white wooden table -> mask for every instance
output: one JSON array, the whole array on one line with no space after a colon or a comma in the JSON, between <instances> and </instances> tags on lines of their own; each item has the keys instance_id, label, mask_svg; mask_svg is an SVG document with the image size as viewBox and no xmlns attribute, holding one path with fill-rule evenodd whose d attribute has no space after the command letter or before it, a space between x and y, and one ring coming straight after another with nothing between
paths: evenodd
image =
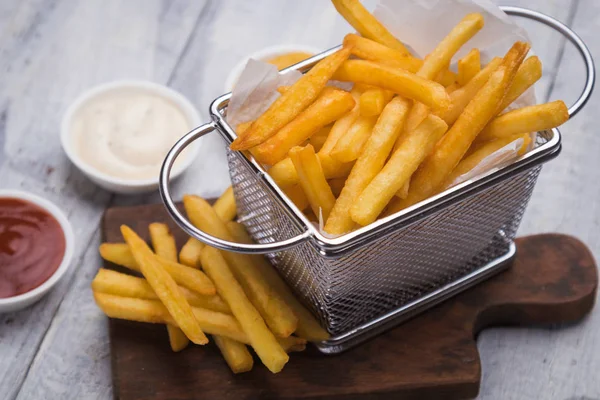
<instances>
[{"instance_id":1,"label":"white wooden table","mask_svg":"<svg viewBox=\"0 0 600 400\"><path fill-rule=\"evenodd\" d=\"M329 2L286 0L211 0L0 0L0 188L18 188L37 193L59 204L67 213L76 233L77 249L72 267L64 281L39 303L24 311L0 316L0 399L106 399L112 397L107 319L94 305L89 285L101 262L97 252L100 219L105 207L158 201L158 195L131 197L115 196L98 188L84 178L67 160L59 145L59 122L66 108L79 93L93 85L120 78L147 79L172 86L190 98L204 114L211 100L221 93L228 71L246 54L270 45L296 43L328 48L338 43L351 28L338 16ZM600 399L600 308L582 323L558 329L490 329L478 338L484 370L480 399ZM544 169L521 229L520 234L555 231L577 235L600 259L600 184L600 131L595 121L600 111L600 95L597 91L582 113L563 127L564 142L562 155ZM547 28L524 22L531 35L534 49L544 62L545 78L537 85L539 98L574 100L582 85L583 67L573 47ZM498 3L526 6L558 18L579 32L595 54L599 54L600 2L596 0L503 0ZM213 197L229 185L223 146L215 135L208 138L191 171L176 185L177 195L190 191Z\"/></svg>"}]
</instances>

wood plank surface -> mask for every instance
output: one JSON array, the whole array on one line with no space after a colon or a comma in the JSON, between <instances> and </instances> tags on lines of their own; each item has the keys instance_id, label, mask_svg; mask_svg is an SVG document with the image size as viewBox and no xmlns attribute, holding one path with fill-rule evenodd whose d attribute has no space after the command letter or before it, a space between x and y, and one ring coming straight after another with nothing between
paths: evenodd
<instances>
[{"instance_id":1,"label":"wood plank surface","mask_svg":"<svg viewBox=\"0 0 600 400\"><path fill-rule=\"evenodd\" d=\"M107 338L86 288L99 261L96 251L100 215L109 204L140 204L158 199L157 195L124 197L114 196L94 186L70 165L58 143L60 115L79 93L96 84L119 78L149 79L178 89L195 103L204 115L211 100L222 92L227 72L246 54L269 45L299 43L325 48L335 45L349 28L328 2L283 0L279 1L104 0L25 0L0 2L0 188L19 188L43 195L67 210L78 240L74 264L64 282L44 300L26 311L0 316L0 392L3 398L38 398L38 386L44 387L46 398L110 398ZM600 317L596 311L584 324L565 331L532 330L528 331L494 330L482 334L479 344L485 371L481 399L567 398L600 398L600 381L593 378L600 365ZM600 254L598 195L598 142L594 118L599 105L596 94L585 111L562 128L565 135L563 154L544 169L521 230L522 234L552 231L571 233L583 238L598 258ZM541 97L573 99L582 75L575 52L547 28L524 22L532 37L533 47L544 63L545 78L538 91ZM229 185L222 142L215 136L204 139L205 144L191 171L175 185L175 193L194 192L212 197ZM552 15L578 30L596 54L600 54L596 37L600 16L599 4L594 0L505 0L498 3L524 6ZM73 310L80 310L80 316L91 323L88 327L69 317ZM66 334L78 340L64 340ZM375 1L366 1L371 8Z\"/></svg>"}]
</instances>

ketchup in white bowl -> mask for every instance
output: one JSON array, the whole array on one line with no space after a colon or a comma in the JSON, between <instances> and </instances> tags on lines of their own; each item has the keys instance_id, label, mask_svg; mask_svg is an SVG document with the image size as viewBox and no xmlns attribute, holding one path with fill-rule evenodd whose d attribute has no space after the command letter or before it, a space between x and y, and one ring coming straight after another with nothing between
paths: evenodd
<instances>
[{"instance_id":1,"label":"ketchup in white bowl","mask_svg":"<svg viewBox=\"0 0 600 400\"><path fill-rule=\"evenodd\" d=\"M64 256L66 243L64 234L60 225L54 217L42 208L30 202L14 198L0 198L0 298L12 297L29 291L39 286L49 278L58 268Z\"/></svg>"},{"instance_id":2,"label":"ketchup in white bowl","mask_svg":"<svg viewBox=\"0 0 600 400\"><path fill-rule=\"evenodd\" d=\"M64 274L69 266L73 251L73 235L71 227L63 213L52 203L42 198L26 192L6 190L0 190L0 312L14 311L27 306L41 298Z\"/></svg>"}]
</instances>

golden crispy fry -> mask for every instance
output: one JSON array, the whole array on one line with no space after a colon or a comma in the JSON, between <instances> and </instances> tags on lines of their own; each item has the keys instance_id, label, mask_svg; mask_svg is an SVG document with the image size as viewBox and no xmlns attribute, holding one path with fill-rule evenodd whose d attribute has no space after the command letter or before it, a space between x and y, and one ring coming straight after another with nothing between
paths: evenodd
<instances>
[{"instance_id":1,"label":"golden crispy fry","mask_svg":"<svg viewBox=\"0 0 600 400\"><path fill-rule=\"evenodd\" d=\"M364 92L365 88L359 88L355 85L351 92L352 97L355 101L355 106L348 112L334 123L325 142L319 152L324 155L329 154L333 149L338 140L347 132L350 127L359 116L360 112L359 102L361 94Z\"/></svg>"},{"instance_id":2,"label":"golden crispy fry","mask_svg":"<svg viewBox=\"0 0 600 400\"><path fill-rule=\"evenodd\" d=\"M475 138L495 115L512 80L529 49L529 45L522 42L516 42L503 59L502 64L491 76L482 88L470 102L430 156L423 163L411 181L411 187L405 200L397 199L387 208L390 214L424 199L435 193L465 154Z\"/></svg>"},{"instance_id":3,"label":"golden crispy fry","mask_svg":"<svg viewBox=\"0 0 600 400\"><path fill-rule=\"evenodd\" d=\"M553 102L529 106L507 112L493 119L477 137L477 141L488 141L505 137L526 133L536 132L553 128L562 124L569 119L568 109L563 101L558 100Z\"/></svg>"},{"instance_id":4,"label":"golden crispy fry","mask_svg":"<svg viewBox=\"0 0 600 400\"><path fill-rule=\"evenodd\" d=\"M412 131L418 127L426 118L430 113L430 109L422 103L415 103L409 113L407 119L405 129L406 133ZM399 143L396 143L395 150L399 145Z\"/></svg>"},{"instance_id":5,"label":"golden crispy fry","mask_svg":"<svg viewBox=\"0 0 600 400\"><path fill-rule=\"evenodd\" d=\"M214 295L216 291L215 287L205 274L197 269L190 267L155 256L156 260L163 266L168 273L178 284L198 293L205 295ZM139 265L133 256L129 248L126 244L116 243L102 243L99 248L102 258L110 262L126 267L135 271L141 272Z\"/></svg>"},{"instance_id":6,"label":"golden crispy fry","mask_svg":"<svg viewBox=\"0 0 600 400\"><path fill-rule=\"evenodd\" d=\"M260 162L268 165L272 165L284 159L291 148L300 144L303 142L319 129L326 125L335 121L349 111L356 105L352 95L345 91L328 87L323 90L321 95L310 105L295 118L282 128L273 136L263 143L253 149L253 155Z\"/></svg>"},{"instance_id":7,"label":"golden crispy fry","mask_svg":"<svg viewBox=\"0 0 600 400\"><path fill-rule=\"evenodd\" d=\"M476 13L472 13L464 17L424 60L424 64L418 71L418 75L427 79L433 79L443 70L444 70L458 50L480 30L483 28L484 22L483 15Z\"/></svg>"},{"instance_id":8,"label":"golden crispy fry","mask_svg":"<svg viewBox=\"0 0 600 400\"><path fill-rule=\"evenodd\" d=\"M267 63L275 65L279 70L281 70L298 63L307 59L315 55L310 53L304 52L291 52L276 56L268 60L267 59Z\"/></svg>"},{"instance_id":9,"label":"golden crispy fry","mask_svg":"<svg viewBox=\"0 0 600 400\"><path fill-rule=\"evenodd\" d=\"M345 184L347 178L336 178L332 179L329 179L328 182L332 191L332 192L336 198L340 195L343 188Z\"/></svg>"},{"instance_id":10,"label":"golden crispy fry","mask_svg":"<svg viewBox=\"0 0 600 400\"><path fill-rule=\"evenodd\" d=\"M309 311L301 304L287 285L271 264L267 260L263 255L255 255L251 257L263 277L274 291L285 300L285 301L291 308L298 319L298 326L295 333L302 338L311 341L321 341L329 339L329 334L321 327L319 323ZM228 222L227 228L237 242L249 244L253 242L242 224L234 222ZM292 336L288 338L279 338L280 343L284 342ZM297 342L299 338L293 338Z\"/></svg>"},{"instance_id":11,"label":"golden crispy fry","mask_svg":"<svg viewBox=\"0 0 600 400\"><path fill-rule=\"evenodd\" d=\"M234 219L237 213L237 210L233 190L232 185L214 202L213 207L218 216L224 221L230 221Z\"/></svg>"},{"instance_id":12,"label":"golden crispy fry","mask_svg":"<svg viewBox=\"0 0 600 400\"><path fill-rule=\"evenodd\" d=\"M331 157L339 162L344 163L350 162L356 160L362 152L364 146L372 132L374 126L377 121L377 116L366 117L361 115L350 128L346 134L340 138L334 148L330 153Z\"/></svg>"},{"instance_id":13,"label":"golden crispy fry","mask_svg":"<svg viewBox=\"0 0 600 400\"><path fill-rule=\"evenodd\" d=\"M350 56L350 49L344 48L322 60L296 82L282 95L240 136L231 144L231 150L247 150L264 142L291 121L315 100L338 68Z\"/></svg>"},{"instance_id":14,"label":"golden crispy fry","mask_svg":"<svg viewBox=\"0 0 600 400\"><path fill-rule=\"evenodd\" d=\"M103 293L126 297L133 297L152 300L159 300L151 287L145 279L102 268L98 272L91 284L93 291ZM191 306L203 308L223 313L230 314L231 312L227 304L217 295L208 296L200 295L185 288L179 285L180 290Z\"/></svg>"},{"instance_id":15,"label":"golden crispy fry","mask_svg":"<svg viewBox=\"0 0 600 400\"><path fill-rule=\"evenodd\" d=\"M463 86L467 84L472 78L480 72L481 68L480 53L479 49L474 48L467 55L458 61L458 71L457 80L459 85Z\"/></svg>"},{"instance_id":16,"label":"golden crispy fry","mask_svg":"<svg viewBox=\"0 0 600 400\"><path fill-rule=\"evenodd\" d=\"M250 256L231 252L222 252L224 257L250 300L257 309L276 336L287 337L296 330L297 319L290 308L271 288L254 265ZM225 224L216 214L210 205L201 197L186 195L183 199L185 208L189 218L194 225L207 233L225 240L234 241Z\"/></svg>"},{"instance_id":17,"label":"golden crispy fry","mask_svg":"<svg viewBox=\"0 0 600 400\"><path fill-rule=\"evenodd\" d=\"M197 344L204 344L208 343L208 339L202 331L192 312L191 307L176 283L144 241L132 230L128 227L122 224L121 232L131 251L142 273L158 297L165 306L177 324L183 331L188 338Z\"/></svg>"},{"instance_id":18,"label":"golden crispy fry","mask_svg":"<svg viewBox=\"0 0 600 400\"><path fill-rule=\"evenodd\" d=\"M394 196L410 178L414 172L433 149L435 145L448 128L446 122L431 113L416 129L401 136L399 148L393 153L390 159L379 173L375 176L353 204L350 210L350 215L353 221L363 226L367 225L375 220Z\"/></svg>"},{"instance_id":19,"label":"golden crispy fry","mask_svg":"<svg viewBox=\"0 0 600 400\"><path fill-rule=\"evenodd\" d=\"M204 246L204 244L194 238L189 238L188 240L181 249L179 255L179 259L182 264L194 268L198 268L197 263L199 259L201 250Z\"/></svg>"},{"instance_id":20,"label":"golden crispy fry","mask_svg":"<svg viewBox=\"0 0 600 400\"><path fill-rule=\"evenodd\" d=\"M366 91L360 95L360 104L359 102L360 112L361 116L369 117L378 116L382 111L386 104L391 100L394 95L393 92L387 91L379 88L375 88Z\"/></svg>"},{"instance_id":21,"label":"golden crispy fry","mask_svg":"<svg viewBox=\"0 0 600 400\"><path fill-rule=\"evenodd\" d=\"M423 103L437 112L442 112L450 106L450 100L446 91L442 85L431 80L423 78L407 71L390 66L370 61L360 60L348 60L343 63L334 75L333 79L343 81L348 81L369 84L391 91L407 98L416 100Z\"/></svg>"},{"instance_id":22,"label":"golden crispy fry","mask_svg":"<svg viewBox=\"0 0 600 400\"><path fill-rule=\"evenodd\" d=\"M234 374L250 371L253 366L253 358L247 348L244 344L223 336L214 335L213 338L223 357Z\"/></svg>"},{"instance_id":23,"label":"golden crispy fry","mask_svg":"<svg viewBox=\"0 0 600 400\"><path fill-rule=\"evenodd\" d=\"M410 54L407 48L396 38L367 10L366 10L358 0L331 0L336 9L352 27L353 27L364 37L375 41L405 54Z\"/></svg>"},{"instance_id":24,"label":"golden crispy fry","mask_svg":"<svg viewBox=\"0 0 600 400\"><path fill-rule=\"evenodd\" d=\"M405 199L408 195L408 194L410 187L410 180L407 180L401 188L396 194L400 199Z\"/></svg>"},{"instance_id":25,"label":"golden crispy fry","mask_svg":"<svg viewBox=\"0 0 600 400\"><path fill-rule=\"evenodd\" d=\"M501 104L498 111L501 112L507 108L510 104L518 98L530 87L542 77L542 67L541 62L537 56L531 56L524 61L517 72L512 83Z\"/></svg>"},{"instance_id":26,"label":"golden crispy fry","mask_svg":"<svg viewBox=\"0 0 600 400\"><path fill-rule=\"evenodd\" d=\"M299 184L296 184L283 189L286 194L290 199L296 206L300 211L304 211L309 205L308 199L302 188Z\"/></svg>"},{"instance_id":27,"label":"golden crispy fry","mask_svg":"<svg viewBox=\"0 0 600 400\"><path fill-rule=\"evenodd\" d=\"M290 150L290 157L299 176L299 182L307 198L312 210L317 216L322 215L323 220L327 219L335 201L335 198L326 180L318 158L310 144L303 148L299 147L295 147Z\"/></svg>"},{"instance_id":28,"label":"golden crispy fry","mask_svg":"<svg viewBox=\"0 0 600 400\"><path fill-rule=\"evenodd\" d=\"M166 224L160 223L152 223L148 226L152 245L156 254L161 257L167 260L177 262L177 250L175 240Z\"/></svg>"},{"instance_id":29,"label":"golden crispy fry","mask_svg":"<svg viewBox=\"0 0 600 400\"><path fill-rule=\"evenodd\" d=\"M323 146L327 139L332 127L333 126L329 125L320 129L309 138L309 142L315 149L315 151L319 151Z\"/></svg>"},{"instance_id":30,"label":"golden crispy fry","mask_svg":"<svg viewBox=\"0 0 600 400\"><path fill-rule=\"evenodd\" d=\"M521 155L525 153L531 141L531 136L528 134L515 135L484 143L476 150L462 160L452 172L441 186L442 190L444 190L451 186L456 179L462 175L466 174L479 164L483 159L510 143L518 139L523 139L523 144L519 150L518 155Z\"/></svg>"},{"instance_id":31,"label":"golden crispy fry","mask_svg":"<svg viewBox=\"0 0 600 400\"><path fill-rule=\"evenodd\" d=\"M353 34L347 34L344 39L344 45L350 48L353 55L366 60L375 61L415 73L422 67L424 61L407 54L403 53L369 39ZM435 80L445 86L450 85L456 81L456 75L447 69L444 69Z\"/></svg>"},{"instance_id":32,"label":"golden crispy fry","mask_svg":"<svg viewBox=\"0 0 600 400\"><path fill-rule=\"evenodd\" d=\"M178 352L186 348L190 342L181 329L175 326L167 324L167 330L171 349L175 352Z\"/></svg>"},{"instance_id":33,"label":"golden crispy fry","mask_svg":"<svg viewBox=\"0 0 600 400\"><path fill-rule=\"evenodd\" d=\"M447 112L438 114L448 125L454 124L465 108L477 93L485 84L488 80L493 72L499 67L502 62L502 58L496 57L491 61L474 77L464 86L454 91L450 94L451 102L451 106Z\"/></svg>"},{"instance_id":34,"label":"golden crispy fry","mask_svg":"<svg viewBox=\"0 0 600 400\"><path fill-rule=\"evenodd\" d=\"M204 247L201 257L203 268L215 283L219 293L229 305L233 314L238 320L242 328L248 336L250 343L263 363L273 373L279 372L287 362L289 358L254 306L250 302L241 286L239 285L225 260L218 249L208 247Z\"/></svg>"},{"instance_id":35,"label":"golden crispy fry","mask_svg":"<svg viewBox=\"0 0 600 400\"><path fill-rule=\"evenodd\" d=\"M237 135L239 136L244 134L252 124L255 121L246 121L248 122L244 122L237 125L236 130L235 130Z\"/></svg>"},{"instance_id":36,"label":"golden crispy fry","mask_svg":"<svg viewBox=\"0 0 600 400\"><path fill-rule=\"evenodd\" d=\"M305 350L306 346L307 340L299 337L294 336L290 336L286 338L282 338L278 339L279 342L282 347L287 353L294 352L300 352Z\"/></svg>"},{"instance_id":37,"label":"golden crispy fry","mask_svg":"<svg viewBox=\"0 0 600 400\"><path fill-rule=\"evenodd\" d=\"M380 171L383 167L389 155L396 140L402 131L410 105L410 102L400 97L396 97L385 107L363 151L352 170L339 196L336 201L330 217L326 220L325 231L332 234L342 234L350 231L355 225L350 216L350 208L362 191Z\"/></svg>"},{"instance_id":38,"label":"golden crispy fry","mask_svg":"<svg viewBox=\"0 0 600 400\"><path fill-rule=\"evenodd\" d=\"M108 317L141 322L167 324L177 326L176 322L169 312L161 302L157 300L149 300L117 296L104 293L94 292L94 298L98 306ZM200 308L192 307L193 316L204 332L215 335L225 336L237 341L248 344L249 339L233 316Z\"/></svg>"},{"instance_id":39,"label":"golden crispy fry","mask_svg":"<svg viewBox=\"0 0 600 400\"><path fill-rule=\"evenodd\" d=\"M271 167L268 172L278 185L284 187L288 187L298 183L298 176L294 166L290 158L288 157ZM316 155L318 155L324 174L327 179L344 178L348 176L352 167L353 163L340 163L328 155L323 153L322 150Z\"/></svg>"}]
</instances>

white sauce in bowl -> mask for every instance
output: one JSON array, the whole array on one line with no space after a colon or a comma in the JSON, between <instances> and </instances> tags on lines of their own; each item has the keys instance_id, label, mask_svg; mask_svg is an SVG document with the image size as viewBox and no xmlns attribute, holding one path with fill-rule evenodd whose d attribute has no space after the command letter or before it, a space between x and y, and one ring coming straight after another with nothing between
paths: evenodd
<instances>
[{"instance_id":1,"label":"white sauce in bowl","mask_svg":"<svg viewBox=\"0 0 600 400\"><path fill-rule=\"evenodd\" d=\"M192 128L192 123L177 103L152 91L139 87L121 87L108 90L86 100L73 115L69 128L74 150L81 160L99 172L116 178L130 180L151 179L157 177L162 163L166 155L175 142ZM177 159L176 165L183 161L187 156L185 150Z\"/></svg>"}]
</instances>

